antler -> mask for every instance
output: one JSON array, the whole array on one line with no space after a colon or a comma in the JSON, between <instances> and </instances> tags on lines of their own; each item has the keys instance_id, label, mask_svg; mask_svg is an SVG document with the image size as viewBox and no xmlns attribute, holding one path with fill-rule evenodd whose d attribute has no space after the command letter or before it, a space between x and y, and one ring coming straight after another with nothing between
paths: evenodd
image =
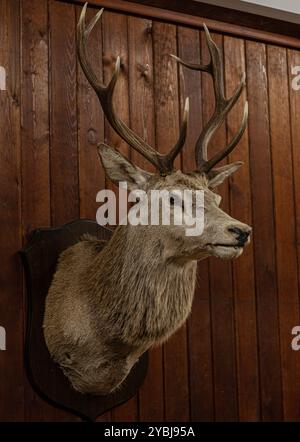
<instances>
[{"instance_id":1,"label":"antler","mask_svg":"<svg viewBox=\"0 0 300 442\"><path fill-rule=\"evenodd\" d=\"M196 143L195 150L195 157L198 170L205 173L209 172L212 168L230 153L239 142L247 126L248 114L248 102L245 103L244 113L241 125L238 131L230 143L222 151L218 152L215 156L208 160L207 151L209 143L211 139L241 95L245 85L245 73L244 73L240 84L231 98L226 99L225 94L222 58L219 49L211 37L208 29L204 23L206 39L211 58L210 62L206 65L202 64L194 64L185 62L176 56L172 55L175 60L181 64L191 69L209 73L212 76L215 96L215 108L213 114L200 135Z\"/></svg>"},{"instance_id":2,"label":"antler","mask_svg":"<svg viewBox=\"0 0 300 442\"><path fill-rule=\"evenodd\" d=\"M110 124L119 136L157 168L161 174L170 173L173 169L173 164L175 159L184 145L186 139L188 115L189 111L189 98L186 99L183 119L178 140L174 147L165 155L159 153L149 145L140 137L131 130L124 122L119 119L114 110L113 101L113 95L120 70L120 57L117 58L114 72L108 86L103 85L98 79L93 70L88 60L87 53L87 41L90 34L95 25L103 13L103 8L98 12L86 28L85 20L87 7L87 2L83 7L77 27L77 50L80 63L83 70L89 82L95 91L100 101L104 113Z\"/></svg>"}]
</instances>

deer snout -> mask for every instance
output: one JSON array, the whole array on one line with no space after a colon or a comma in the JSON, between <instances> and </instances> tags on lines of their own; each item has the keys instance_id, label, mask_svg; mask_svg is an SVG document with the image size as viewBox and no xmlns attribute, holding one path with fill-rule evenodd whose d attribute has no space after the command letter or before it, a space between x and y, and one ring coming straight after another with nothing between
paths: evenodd
<instances>
[{"instance_id":1,"label":"deer snout","mask_svg":"<svg viewBox=\"0 0 300 442\"><path fill-rule=\"evenodd\" d=\"M228 231L234 235L237 240L239 244L239 245L243 246L247 241L250 235L252 230L250 227L245 225L246 226L242 226L236 227L238 226L232 226L228 228Z\"/></svg>"}]
</instances>

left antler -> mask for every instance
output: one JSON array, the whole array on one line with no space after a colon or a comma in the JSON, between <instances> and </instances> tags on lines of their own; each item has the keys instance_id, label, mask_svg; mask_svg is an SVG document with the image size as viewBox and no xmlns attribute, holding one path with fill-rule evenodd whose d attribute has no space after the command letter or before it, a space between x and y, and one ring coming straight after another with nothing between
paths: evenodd
<instances>
[{"instance_id":1,"label":"left antler","mask_svg":"<svg viewBox=\"0 0 300 442\"><path fill-rule=\"evenodd\" d=\"M86 26L85 21L87 2L83 8L77 27L77 50L80 63L83 70L89 82L95 91L100 101L104 113L107 119L113 128L119 135L119 136L157 168L162 175L168 173L172 172L175 159L184 145L186 138L189 107L189 101L187 97L184 114L179 137L177 142L171 150L165 155L160 153L154 149L128 127L116 114L113 105L113 95L120 70L120 57L118 57L113 75L111 80L107 86L103 85L98 79L93 70L88 60L86 47L88 38L92 30L102 14L103 9L97 13L88 26Z\"/></svg>"},{"instance_id":2,"label":"left antler","mask_svg":"<svg viewBox=\"0 0 300 442\"><path fill-rule=\"evenodd\" d=\"M209 143L214 134L224 121L227 115L240 97L245 86L245 72L242 78L241 82L231 98L226 99L225 94L223 67L222 58L219 49L211 37L208 28L204 24L206 39L211 58L210 62L206 65L202 64L194 64L185 62L176 56L172 55L175 60L181 64L191 69L209 73L213 79L215 98L215 109L213 114L200 135L195 146L195 157L198 170L202 172L207 173L218 163L230 153L239 142L247 126L248 114L248 102L245 103L243 119L239 129L230 143L224 149L208 160L207 152Z\"/></svg>"}]
</instances>

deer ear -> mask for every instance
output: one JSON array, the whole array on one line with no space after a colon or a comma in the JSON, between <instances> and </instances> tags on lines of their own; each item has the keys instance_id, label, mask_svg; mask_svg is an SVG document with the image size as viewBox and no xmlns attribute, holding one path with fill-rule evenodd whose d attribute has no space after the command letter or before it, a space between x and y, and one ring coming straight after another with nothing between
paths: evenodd
<instances>
[{"instance_id":1,"label":"deer ear","mask_svg":"<svg viewBox=\"0 0 300 442\"><path fill-rule=\"evenodd\" d=\"M102 164L106 174L109 179L116 184L123 181L127 182L129 190L142 189L153 174L145 171L134 165L121 154L121 153L105 144L102 143L98 145L98 153Z\"/></svg>"},{"instance_id":2,"label":"deer ear","mask_svg":"<svg viewBox=\"0 0 300 442\"><path fill-rule=\"evenodd\" d=\"M208 186L211 190L212 189L223 183L223 181L240 168L241 165L243 165L243 162L239 161L234 163L230 164L211 170L208 174L209 181Z\"/></svg>"}]
</instances>

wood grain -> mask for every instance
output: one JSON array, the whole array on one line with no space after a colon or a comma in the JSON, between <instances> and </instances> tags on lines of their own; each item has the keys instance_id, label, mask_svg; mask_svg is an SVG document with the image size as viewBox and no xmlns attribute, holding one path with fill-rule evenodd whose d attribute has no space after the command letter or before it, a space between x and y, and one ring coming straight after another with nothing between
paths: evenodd
<instances>
[{"instance_id":1,"label":"wood grain","mask_svg":"<svg viewBox=\"0 0 300 442\"><path fill-rule=\"evenodd\" d=\"M50 66L51 98L51 142L50 157L51 179L51 213L53 225L59 225L79 217L78 170L77 134L76 68L75 31L75 7L73 6L51 0L49 6L51 62Z\"/></svg>"},{"instance_id":2,"label":"wood grain","mask_svg":"<svg viewBox=\"0 0 300 442\"><path fill-rule=\"evenodd\" d=\"M283 411L285 420L294 420L299 416L300 402L300 380L298 374L300 370L300 359L298 353L291 350L291 330L298 324L299 315L298 278L295 215L295 209L290 121L289 104L289 93L286 49L269 46L268 51L268 62L270 109L270 125L272 160L275 219L275 230L277 274L280 340L282 375L283 403Z\"/></svg>"},{"instance_id":3,"label":"wood grain","mask_svg":"<svg viewBox=\"0 0 300 442\"><path fill-rule=\"evenodd\" d=\"M300 193L300 152L299 148L300 142L300 133L299 129L300 117L300 98L299 89L297 90L293 85L293 80L295 79L295 75L293 74L292 69L300 65L300 51L288 50L288 67L289 87L290 109L291 136L292 146L293 177L294 185L294 197L295 213L296 235L297 258L298 270L298 279L299 281L300 269Z\"/></svg>"},{"instance_id":4,"label":"wood grain","mask_svg":"<svg viewBox=\"0 0 300 442\"><path fill-rule=\"evenodd\" d=\"M124 123L128 125L129 121L129 102L128 79L128 44L127 17L123 15L105 11L102 17L103 61L103 75L104 83L108 84L113 74L117 57L120 56L121 62L121 67L113 98L114 107L117 114ZM126 157L130 157L130 151L129 147L112 128L106 119L104 119L104 142L120 151ZM118 197L118 188L108 179L106 179L106 188L113 190ZM118 210L117 215L118 218Z\"/></svg>"},{"instance_id":5,"label":"wood grain","mask_svg":"<svg viewBox=\"0 0 300 442\"><path fill-rule=\"evenodd\" d=\"M21 92L22 108L21 118L22 124L22 163L22 217L23 245L25 245L27 236L32 230L42 226L49 226L51 222L50 205L50 176L49 153L49 95L48 84L49 80L48 63L49 52L48 37L48 2L38 0L30 1L26 0L21 3L22 43L23 50L22 65L22 88ZM31 386L26 381L25 390L25 402L30 405L25 407L25 420L50 420L56 417L55 408L49 405L34 393ZM26 295L24 292L24 300Z\"/></svg>"},{"instance_id":6,"label":"wood grain","mask_svg":"<svg viewBox=\"0 0 300 442\"><path fill-rule=\"evenodd\" d=\"M258 348L256 320L255 277L254 273L253 246L251 245L238 260L233 261L233 280L234 302L236 345L239 417L240 421L255 421L259 419L260 412L259 397ZM241 141L229 157L229 162L243 161L244 165L230 178L230 215L252 226L252 217L249 156L249 135L247 130ZM224 37L225 66L226 80L226 90L227 96L232 96L241 79L241 74L246 71L245 60L245 44L243 40L230 37ZM228 143L238 130L241 123L247 93L244 93L228 117L227 138Z\"/></svg>"},{"instance_id":7,"label":"wood grain","mask_svg":"<svg viewBox=\"0 0 300 442\"><path fill-rule=\"evenodd\" d=\"M19 24L19 0L5 0L0 3L0 65L6 69L6 90L0 92L0 162L1 166L0 183L0 202L1 206L0 217L0 258L1 262L0 273L0 324L6 331L7 349L0 354L0 411L0 419L12 421L24 418L23 351L23 311L22 288L22 276L19 259L16 253L21 246L21 217L20 156L21 152L20 129L20 52L19 41L20 37Z\"/></svg>"},{"instance_id":8,"label":"wood grain","mask_svg":"<svg viewBox=\"0 0 300 442\"><path fill-rule=\"evenodd\" d=\"M78 128L78 150L79 174L80 218L95 219L98 206L96 202L96 196L97 192L105 187L105 179L104 172L101 166L97 151L97 144L104 139L104 119L100 104L97 95L90 85L81 68L77 59L77 106ZM102 25L101 20L90 35L88 46L88 56L99 79L102 79ZM86 16L87 23L92 19L96 12L92 9L88 9ZM80 16L81 8L77 6L76 11L76 22L78 22Z\"/></svg>"},{"instance_id":9,"label":"wood grain","mask_svg":"<svg viewBox=\"0 0 300 442\"><path fill-rule=\"evenodd\" d=\"M232 272L231 263L213 258L209 261L211 300L212 330L212 345L214 368L215 419L226 421L237 420L238 416L236 367L235 340L234 319L234 306ZM211 78L207 75L203 75L202 88L203 103L205 103L203 110L205 124L213 111L214 101L214 97ZM209 148L209 157L226 145L226 127L223 125L213 139ZM226 212L230 212L228 181L216 190L222 197L221 208ZM201 33L203 61L207 62L209 59L205 36ZM212 34L213 38L220 49L223 53L223 37L217 34Z\"/></svg>"},{"instance_id":10,"label":"wood grain","mask_svg":"<svg viewBox=\"0 0 300 442\"><path fill-rule=\"evenodd\" d=\"M276 275L275 248L274 203L272 185L271 150L270 142L268 81L267 72L266 48L263 44L247 42L246 47L247 73L247 82L249 105L249 142L253 222L254 265L255 269L257 309L260 381L261 409L261 420L282 420L281 362L280 353L277 293Z\"/></svg>"}]
</instances>

